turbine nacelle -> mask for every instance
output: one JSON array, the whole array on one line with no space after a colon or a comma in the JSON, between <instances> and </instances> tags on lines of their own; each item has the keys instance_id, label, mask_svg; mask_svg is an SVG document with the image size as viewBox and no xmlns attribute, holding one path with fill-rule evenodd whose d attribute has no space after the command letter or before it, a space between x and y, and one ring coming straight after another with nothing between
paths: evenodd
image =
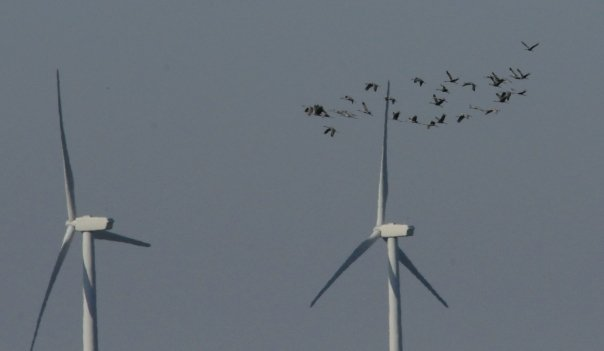
<instances>
[{"instance_id":1,"label":"turbine nacelle","mask_svg":"<svg viewBox=\"0 0 604 351\"><path fill-rule=\"evenodd\" d=\"M414 232L414 226L402 224L391 223L387 223L376 227L374 230L379 231L382 238L397 237L412 236Z\"/></svg>"},{"instance_id":2,"label":"turbine nacelle","mask_svg":"<svg viewBox=\"0 0 604 351\"><path fill-rule=\"evenodd\" d=\"M111 229L114 221L112 218L102 217L93 217L89 215L85 215L77 218L72 221L67 221L66 225L70 225L74 226L75 230L81 232L88 232L106 230Z\"/></svg>"}]
</instances>

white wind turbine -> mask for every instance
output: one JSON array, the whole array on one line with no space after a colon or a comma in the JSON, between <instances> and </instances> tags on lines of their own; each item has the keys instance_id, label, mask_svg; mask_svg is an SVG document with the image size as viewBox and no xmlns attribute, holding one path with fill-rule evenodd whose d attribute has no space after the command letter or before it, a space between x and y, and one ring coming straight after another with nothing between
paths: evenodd
<instances>
[{"instance_id":1,"label":"white wind turbine","mask_svg":"<svg viewBox=\"0 0 604 351\"><path fill-rule=\"evenodd\" d=\"M388 190L387 167L387 127L388 117L390 82L388 82L387 90L385 116L383 134L383 143L378 191L377 216L376 224L370 236L359 245L333 275L312 301L311 308L323 294L348 267L355 261L381 237L387 242L388 264L389 327L389 351L402 351L402 334L400 301L399 262L407 268L442 304L448 307L446 302L420 273L408 257L398 246L398 237L412 236L415 228L409 225L390 223L383 224Z\"/></svg>"},{"instance_id":2,"label":"white wind turbine","mask_svg":"<svg viewBox=\"0 0 604 351\"><path fill-rule=\"evenodd\" d=\"M97 330L96 289L94 250L94 239L107 240L131 244L139 246L149 247L150 244L107 231L112 228L113 219L105 217L94 217L87 215L77 217L74 195L74 181L67 148L63 122L60 90L59 71L57 70L58 107L63 157L65 187L68 219L66 223L67 227L56 262L52 271L51 275L38 316L34 333L29 351L33 350L43 314L53 286L72 241L74 232L82 232L83 261L84 265L83 284L83 351L96 351L98 347Z\"/></svg>"}]
</instances>

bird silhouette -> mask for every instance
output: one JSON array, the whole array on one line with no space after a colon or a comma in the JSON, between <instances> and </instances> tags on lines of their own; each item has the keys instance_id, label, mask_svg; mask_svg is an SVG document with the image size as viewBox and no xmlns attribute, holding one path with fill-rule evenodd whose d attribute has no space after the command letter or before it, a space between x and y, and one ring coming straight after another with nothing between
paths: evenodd
<instances>
[{"instance_id":1,"label":"bird silhouette","mask_svg":"<svg viewBox=\"0 0 604 351\"><path fill-rule=\"evenodd\" d=\"M513 89L512 88L511 93L514 94L523 96L527 96L526 95L527 90L525 89L524 89L520 91L516 91Z\"/></svg>"},{"instance_id":2,"label":"bird silhouette","mask_svg":"<svg viewBox=\"0 0 604 351\"><path fill-rule=\"evenodd\" d=\"M398 121L400 116L400 111L395 111L397 112L393 112L393 116L392 119L396 121Z\"/></svg>"},{"instance_id":3,"label":"bird silhouette","mask_svg":"<svg viewBox=\"0 0 604 351\"><path fill-rule=\"evenodd\" d=\"M329 126L324 126L325 130L324 130L323 134L330 135L330 137L333 137L335 135L336 131L337 130L333 127Z\"/></svg>"},{"instance_id":4,"label":"bird silhouette","mask_svg":"<svg viewBox=\"0 0 604 351\"><path fill-rule=\"evenodd\" d=\"M412 117L408 117L408 121L407 122L414 124L420 125L424 125L428 126L429 124L419 122L418 117L417 115L413 115Z\"/></svg>"},{"instance_id":5,"label":"bird silhouette","mask_svg":"<svg viewBox=\"0 0 604 351\"><path fill-rule=\"evenodd\" d=\"M518 67L516 70L520 76L520 79L527 79L530 74L532 73L528 72L530 73L523 73Z\"/></svg>"},{"instance_id":6,"label":"bird silhouette","mask_svg":"<svg viewBox=\"0 0 604 351\"><path fill-rule=\"evenodd\" d=\"M433 101L429 102L434 105L442 107L442 105L445 101L446 103L446 99L437 97L434 93L433 96Z\"/></svg>"},{"instance_id":7,"label":"bird silhouette","mask_svg":"<svg viewBox=\"0 0 604 351\"><path fill-rule=\"evenodd\" d=\"M330 116L327 112L322 105L315 104L313 107L314 115L324 117L330 117Z\"/></svg>"},{"instance_id":8,"label":"bird silhouette","mask_svg":"<svg viewBox=\"0 0 604 351\"><path fill-rule=\"evenodd\" d=\"M528 79L528 76L531 74L529 73L524 73L519 69L517 68L515 71L513 68L509 67L509 69L512 73L512 75L511 77L518 80Z\"/></svg>"},{"instance_id":9,"label":"bird silhouette","mask_svg":"<svg viewBox=\"0 0 604 351\"><path fill-rule=\"evenodd\" d=\"M507 80L503 79L492 79L492 82L488 84L491 85L495 87L498 87Z\"/></svg>"},{"instance_id":10,"label":"bird silhouette","mask_svg":"<svg viewBox=\"0 0 604 351\"><path fill-rule=\"evenodd\" d=\"M497 102L504 103L510 100L512 93L511 91L505 91L496 93L497 98L499 99L494 102Z\"/></svg>"},{"instance_id":11,"label":"bird silhouette","mask_svg":"<svg viewBox=\"0 0 604 351\"><path fill-rule=\"evenodd\" d=\"M521 41L521 42L525 48L525 50L532 52L534 48L535 49L539 44L539 42L535 43L537 44L529 45L527 44L523 41Z\"/></svg>"},{"instance_id":12,"label":"bird silhouette","mask_svg":"<svg viewBox=\"0 0 604 351\"><path fill-rule=\"evenodd\" d=\"M362 103L363 110L360 111L366 114L371 115L372 115L372 113L368 108L365 102L362 102Z\"/></svg>"},{"instance_id":13,"label":"bird silhouette","mask_svg":"<svg viewBox=\"0 0 604 351\"><path fill-rule=\"evenodd\" d=\"M367 91L371 89L373 89L375 93L377 90L379 85L375 83L371 82L367 82L369 83L365 83L365 90Z\"/></svg>"},{"instance_id":14,"label":"bird silhouette","mask_svg":"<svg viewBox=\"0 0 604 351\"><path fill-rule=\"evenodd\" d=\"M512 73L511 77L515 79L521 79L519 74L513 69L510 66L509 69Z\"/></svg>"},{"instance_id":15,"label":"bird silhouette","mask_svg":"<svg viewBox=\"0 0 604 351\"><path fill-rule=\"evenodd\" d=\"M461 87L470 86L473 92L474 91L476 90L476 84L472 82L464 82Z\"/></svg>"},{"instance_id":16,"label":"bird silhouette","mask_svg":"<svg viewBox=\"0 0 604 351\"><path fill-rule=\"evenodd\" d=\"M309 106L305 107L304 111L308 116L312 116L314 113L314 108L312 106Z\"/></svg>"},{"instance_id":17,"label":"bird silhouette","mask_svg":"<svg viewBox=\"0 0 604 351\"><path fill-rule=\"evenodd\" d=\"M440 91L444 93L449 93L449 91L447 87L441 84L440 86L442 87L435 89L438 91Z\"/></svg>"},{"instance_id":18,"label":"bird silhouette","mask_svg":"<svg viewBox=\"0 0 604 351\"><path fill-rule=\"evenodd\" d=\"M499 77L493 72L491 72L491 74L485 77L491 79L491 83L488 83L491 85L495 87L498 87L503 83L507 81L507 79Z\"/></svg>"},{"instance_id":19,"label":"bird silhouette","mask_svg":"<svg viewBox=\"0 0 604 351\"><path fill-rule=\"evenodd\" d=\"M453 77L447 69L446 73L449 79L445 82L454 83L456 83L459 79L459 77L455 78L453 78Z\"/></svg>"},{"instance_id":20,"label":"bird silhouette","mask_svg":"<svg viewBox=\"0 0 604 351\"><path fill-rule=\"evenodd\" d=\"M459 123L465 119L469 119L471 116L468 114L467 114L463 113L465 114L460 114L457 118L457 123Z\"/></svg>"},{"instance_id":21,"label":"bird silhouette","mask_svg":"<svg viewBox=\"0 0 604 351\"><path fill-rule=\"evenodd\" d=\"M446 122L444 122L445 118L446 118L446 114L443 113L440 117L435 117L436 119L436 123L441 124L446 124Z\"/></svg>"},{"instance_id":22,"label":"bird silhouette","mask_svg":"<svg viewBox=\"0 0 604 351\"><path fill-rule=\"evenodd\" d=\"M420 87L426 82L422 79L418 77L416 77L413 79L413 83L419 84Z\"/></svg>"},{"instance_id":23,"label":"bird silhouette","mask_svg":"<svg viewBox=\"0 0 604 351\"><path fill-rule=\"evenodd\" d=\"M499 111L499 109L491 108L485 109L475 106L470 105L469 108L472 109L477 110L483 112L484 115L487 115L494 112L494 113L498 113Z\"/></svg>"},{"instance_id":24,"label":"bird silhouette","mask_svg":"<svg viewBox=\"0 0 604 351\"><path fill-rule=\"evenodd\" d=\"M350 97L352 96L346 95L345 96L341 98L341 99L349 101L353 104L354 104L354 98Z\"/></svg>"},{"instance_id":25,"label":"bird silhouette","mask_svg":"<svg viewBox=\"0 0 604 351\"><path fill-rule=\"evenodd\" d=\"M352 118L356 118L356 115L353 113L347 110L336 110L335 112L339 115L343 116L344 117Z\"/></svg>"}]
</instances>

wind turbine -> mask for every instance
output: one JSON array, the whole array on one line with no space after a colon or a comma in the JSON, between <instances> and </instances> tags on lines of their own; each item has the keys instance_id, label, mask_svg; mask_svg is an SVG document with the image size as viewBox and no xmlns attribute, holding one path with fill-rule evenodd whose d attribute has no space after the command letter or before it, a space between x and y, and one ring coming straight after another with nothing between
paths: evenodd
<instances>
[{"instance_id":1,"label":"wind turbine","mask_svg":"<svg viewBox=\"0 0 604 351\"><path fill-rule=\"evenodd\" d=\"M384 219L388 190L387 163L387 129L390 83L388 81L386 101L380 174L378 189L377 214L376 224L370 236L358 245L351 254L328 281L312 301L310 305L312 307L325 292L336 280L339 276L380 238L384 239L387 243L388 263L388 286L389 308L389 351L402 351L402 335L400 302L399 263L407 268L444 306L448 307L447 303L436 291L417 269L405 253L398 247L398 237L413 236L414 227L410 225L391 223L384 224Z\"/></svg>"},{"instance_id":2,"label":"wind turbine","mask_svg":"<svg viewBox=\"0 0 604 351\"><path fill-rule=\"evenodd\" d=\"M148 248L150 244L130 238L108 231L113 226L113 219L105 217L95 217L87 215L81 216L76 216L76 210L74 192L74 181L66 143L63 121L60 90L59 72L58 69L56 73L57 79L58 107L64 170L64 177L67 207L67 215L66 230L57 259L53 268L51 275L38 316L34 333L29 351L33 350L43 314L52 289L76 231L82 233L82 240L84 271L83 278L83 351L94 351L98 350L97 327L95 261L94 240L107 240L131 244Z\"/></svg>"}]
</instances>

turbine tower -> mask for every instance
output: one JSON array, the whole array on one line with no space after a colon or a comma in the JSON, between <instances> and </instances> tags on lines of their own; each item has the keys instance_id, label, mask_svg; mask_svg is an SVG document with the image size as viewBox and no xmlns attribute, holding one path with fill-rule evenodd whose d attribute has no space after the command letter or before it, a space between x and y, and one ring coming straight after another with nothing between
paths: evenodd
<instances>
[{"instance_id":1,"label":"turbine tower","mask_svg":"<svg viewBox=\"0 0 604 351\"><path fill-rule=\"evenodd\" d=\"M406 267L444 306L448 307L447 303L436 291L417 269L408 257L398 245L398 237L413 236L414 227L409 225L390 223L384 224L385 213L388 190L387 163L387 131L388 113L390 98L390 83L388 81L383 136L383 140L378 190L377 213L376 224L370 236L358 245L352 253L338 269L312 301L310 305L312 307L323 294L348 267L353 263L380 238L386 241L388 258L388 290L389 312L389 351L402 351L402 338L399 272L399 263Z\"/></svg>"},{"instance_id":2,"label":"turbine tower","mask_svg":"<svg viewBox=\"0 0 604 351\"><path fill-rule=\"evenodd\" d=\"M34 333L29 351L33 350L43 314L45 310L51 291L76 231L82 233L83 262L84 266L83 283L83 351L98 351L97 326L96 289L94 240L106 240L148 247L150 244L130 238L108 231L113 226L113 219L105 217L95 217L87 215L81 216L76 216L76 210L74 192L74 180L67 148L63 122L60 89L59 70L55 73L57 78L58 108L62 148L67 209L67 215L66 230L57 259L53 268L51 275L38 316Z\"/></svg>"}]
</instances>

